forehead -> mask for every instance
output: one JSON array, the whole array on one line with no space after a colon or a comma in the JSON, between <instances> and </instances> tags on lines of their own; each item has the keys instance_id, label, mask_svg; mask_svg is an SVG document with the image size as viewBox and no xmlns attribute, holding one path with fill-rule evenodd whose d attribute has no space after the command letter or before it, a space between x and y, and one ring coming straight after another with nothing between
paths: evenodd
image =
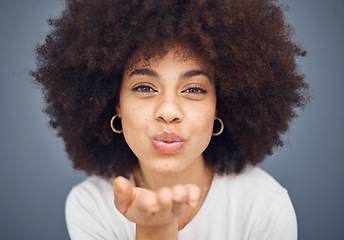
<instances>
[{"instance_id":1,"label":"forehead","mask_svg":"<svg viewBox=\"0 0 344 240\"><path fill-rule=\"evenodd\" d=\"M139 68L154 68L158 66L162 62L167 62L165 61L181 63L186 62L190 63L196 67L200 68L206 71L211 75L213 71L210 63L205 55L198 51L193 50L184 46L174 44L172 45L166 45L162 48L142 48L135 51L131 56L128 61L126 65L124 74L129 74L133 71Z\"/></svg>"}]
</instances>

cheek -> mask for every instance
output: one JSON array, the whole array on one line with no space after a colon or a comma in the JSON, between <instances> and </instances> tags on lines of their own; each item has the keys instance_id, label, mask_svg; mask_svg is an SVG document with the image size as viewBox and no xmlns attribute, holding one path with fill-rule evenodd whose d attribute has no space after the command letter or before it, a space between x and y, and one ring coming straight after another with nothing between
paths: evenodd
<instances>
[{"instance_id":1,"label":"cheek","mask_svg":"<svg viewBox=\"0 0 344 240\"><path fill-rule=\"evenodd\" d=\"M200 151L203 152L209 144L210 141L212 137L213 127L215 115L215 111L211 108L202 108L208 110L206 111L202 111L194 112L192 116L191 114L192 119L190 129L192 129L192 132L190 133L193 137L193 144L196 144L196 148L200 150L194 151L196 152Z\"/></svg>"},{"instance_id":2,"label":"cheek","mask_svg":"<svg viewBox=\"0 0 344 240\"><path fill-rule=\"evenodd\" d=\"M128 130L137 128L141 123L142 119L138 118L141 116L137 111L136 108L130 109L127 108L125 112L124 110L122 113L122 125L124 129L124 130Z\"/></svg>"},{"instance_id":3,"label":"cheek","mask_svg":"<svg viewBox=\"0 0 344 240\"><path fill-rule=\"evenodd\" d=\"M193 118L193 123L202 131L212 131L215 117L215 105L213 104L209 104L207 105L203 105L197 108L196 107L192 108L195 110L189 115Z\"/></svg>"},{"instance_id":4,"label":"cheek","mask_svg":"<svg viewBox=\"0 0 344 240\"><path fill-rule=\"evenodd\" d=\"M131 149L136 156L141 152L139 151L140 147L142 147L144 132L144 123L141 118L138 117L141 115L136 113L135 108L131 110L127 108L126 107L126 111L122 112L122 122L123 136L130 149Z\"/></svg>"},{"instance_id":5,"label":"cheek","mask_svg":"<svg viewBox=\"0 0 344 240\"><path fill-rule=\"evenodd\" d=\"M126 103L122 105L122 113L121 111L122 118L122 122L123 134L126 141L129 146L133 150L137 144L142 144L144 138L147 134L146 131L148 128L150 122L149 119L149 109L147 109L147 106L126 102Z\"/></svg>"},{"instance_id":6,"label":"cheek","mask_svg":"<svg viewBox=\"0 0 344 240\"><path fill-rule=\"evenodd\" d=\"M146 122L148 121L148 116L150 113L149 105L141 103L139 104L137 100L136 101L131 99L125 99L127 100L122 102L121 106L122 112L121 110L122 123L123 127L127 130L134 129L138 128Z\"/></svg>"},{"instance_id":7,"label":"cheek","mask_svg":"<svg viewBox=\"0 0 344 240\"><path fill-rule=\"evenodd\" d=\"M202 129L200 133L205 139L209 139L210 141L211 136L212 136L214 120L214 115L208 115L208 116L203 118L205 119L202 122L202 126L200 126L200 129Z\"/></svg>"}]
</instances>

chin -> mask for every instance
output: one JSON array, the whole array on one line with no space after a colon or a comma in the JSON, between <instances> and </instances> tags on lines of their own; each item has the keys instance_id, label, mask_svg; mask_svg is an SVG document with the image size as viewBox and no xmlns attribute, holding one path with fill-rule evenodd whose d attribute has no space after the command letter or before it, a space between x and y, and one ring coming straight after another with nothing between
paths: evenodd
<instances>
[{"instance_id":1,"label":"chin","mask_svg":"<svg viewBox=\"0 0 344 240\"><path fill-rule=\"evenodd\" d=\"M179 159L169 158L171 159L165 160L155 160L157 161L153 164L145 164L146 167L150 169L156 173L160 174L169 175L177 174L183 172L187 167L187 163L179 161L181 160Z\"/></svg>"}]
</instances>

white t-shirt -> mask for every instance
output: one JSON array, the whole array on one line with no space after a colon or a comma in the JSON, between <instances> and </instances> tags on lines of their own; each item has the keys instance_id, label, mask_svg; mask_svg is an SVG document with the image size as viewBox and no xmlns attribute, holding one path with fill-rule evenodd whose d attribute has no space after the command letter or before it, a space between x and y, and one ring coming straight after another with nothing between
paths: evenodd
<instances>
[{"instance_id":1,"label":"white t-shirt","mask_svg":"<svg viewBox=\"0 0 344 240\"><path fill-rule=\"evenodd\" d=\"M183 240L195 239L200 240L244 240L248 239L267 240L293 240L297 239L297 224L294 209L287 192L276 180L258 167L249 167L242 174L234 175L215 175L207 196L201 208L197 214L178 234L178 239ZM113 184L112 179L106 180L96 176L92 176L73 188L68 196L66 204L66 220L70 237L77 240L102 239L116 239L120 240L135 239L135 225L120 214L114 205Z\"/></svg>"}]
</instances>

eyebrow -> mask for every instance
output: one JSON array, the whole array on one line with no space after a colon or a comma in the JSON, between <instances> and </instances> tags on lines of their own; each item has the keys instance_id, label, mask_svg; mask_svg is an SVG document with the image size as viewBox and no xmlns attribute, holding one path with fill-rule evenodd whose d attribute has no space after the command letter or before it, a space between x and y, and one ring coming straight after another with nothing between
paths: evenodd
<instances>
[{"instance_id":1,"label":"eyebrow","mask_svg":"<svg viewBox=\"0 0 344 240\"><path fill-rule=\"evenodd\" d=\"M160 77L158 73L153 70L149 69L137 69L135 70L129 74L129 78L136 75L140 75L140 76L144 75L153 77L158 78ZM203 75L209 78L210 80L210 76L207 72L200 70L190 70L181 75L180 79L182 79L194 77L198 76Z\"/></svg>"},{"instance_id":2,"label":"eyebrow","mask_svg":"<svg viewBox=\"0 0 344 240\"><path fill-rule=\"evenodd\" d=\"M135 75L145 75L158 78L159 77L158 73L155 72L155 71L148 69L137 69L135 70L129 74L129 78Z\"/></svg>"},{"instance_id":3,"label":"eyebrow","mask_svg":"<svg viewBox=\"0 0 344 240\"><path fill-rule=\"evenodd\" d=\"M203 75L209 78L210 80L210 76L207 72L200 70L190 70L192 71L188 71L181 76L181 78L189 78L198 76Z\"/></svg>"}]
</instances>

